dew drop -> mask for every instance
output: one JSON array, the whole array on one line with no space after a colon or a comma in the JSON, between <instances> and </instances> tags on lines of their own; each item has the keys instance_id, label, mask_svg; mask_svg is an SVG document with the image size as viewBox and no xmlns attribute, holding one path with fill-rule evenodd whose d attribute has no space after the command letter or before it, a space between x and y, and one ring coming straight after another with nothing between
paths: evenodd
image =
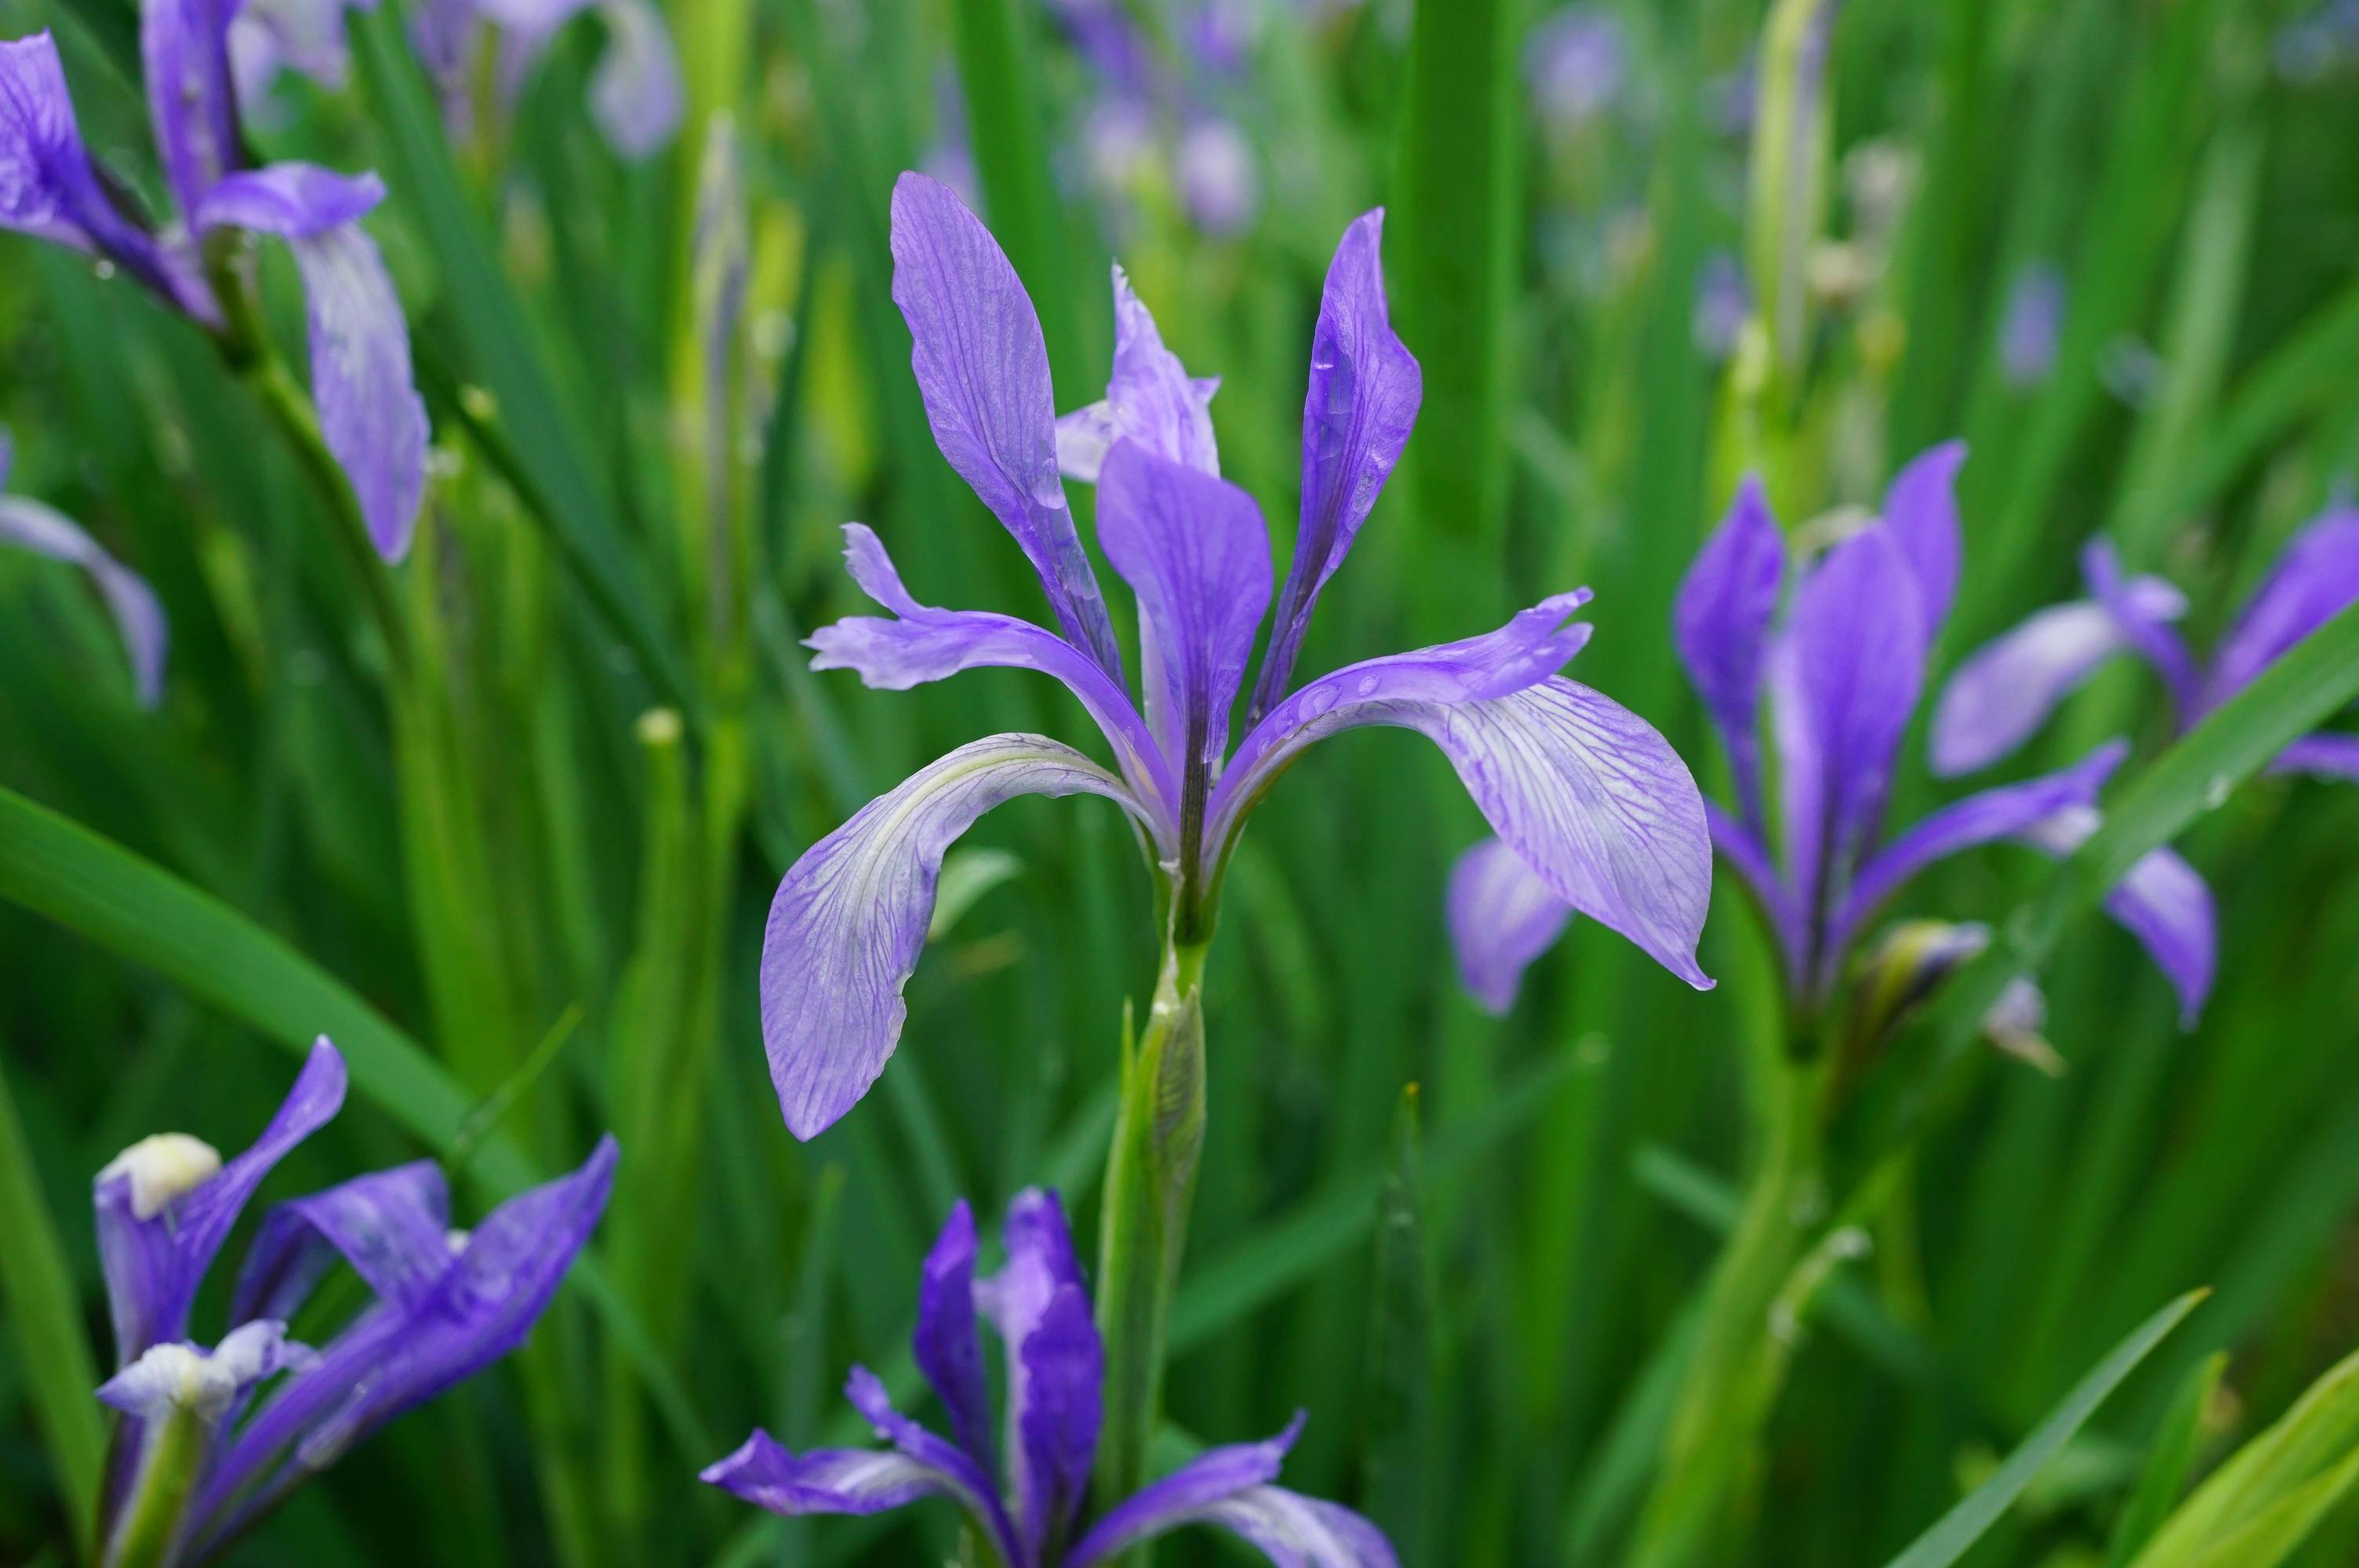
<instances>
[{"instance_id":1,"label":"dew drop","mask_svg":"<svg viewBox=\"0 0 2359 1568\"><path fill-rule=\"evenodd\" d=\"M2203 806L2206 810L2217 810L2226 803L2232 789L2232 783L2226 775L2213 775L2206 784L2203 797Z\"/></svg>"}]
</instances>

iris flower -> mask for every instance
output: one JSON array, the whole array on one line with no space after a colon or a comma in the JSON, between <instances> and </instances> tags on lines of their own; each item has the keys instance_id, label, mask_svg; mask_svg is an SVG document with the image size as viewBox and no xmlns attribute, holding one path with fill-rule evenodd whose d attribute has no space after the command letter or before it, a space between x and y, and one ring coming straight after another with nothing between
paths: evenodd
<instances>
[{"instance_id":1,"label":"iris flower","mask_svg":"<svg viewBox=\"0 0 2359 1568\"><path fill-rule=\"evenodd\" d=\"M1304 1417L1266 1441L1210 1449L1169 1475L1085 1519L1082 1509L1101 1425L1103 1353L1063 1211L1055 1194L1028 1189L1013 1202L1004 1229L1007 1261L997 1275L976 1279L977 1227L964 1200L956 1205L923 1265L914 1342L917 1363L942 1405L955 1440L943 1439L895 1410L880 1379L855 1366L845 1394L889 1448L789 1451L759 1429L737 1451L701 1472L704 1480L779 1515L871 1515L937 1496L952 1501L1006 1568L1088 1568L1172 1530L1198 1523L1223 1526L1286 1568L1396 1568L1397 1559L1380 1531L1357 1512L1273 1485ZM978 1312L991 1322L1006 1354L1006 1415L995 1432L977 1322Z\"/></svg>"},{"instance_id":2,"label":"iris flower","mask_svg":"<svg viewBox=\"0 0 2359 1568\"><path fill-rule=\"evenodd\" d=\"M94 166L82 139L58 52L48 32L0 44L0 224L93 253L141 282L168 305L218 334L225 332L224 310L201 260L209 240L239 232L284 238L293 253L306 293L312 396L325 443L345 471L376 549L390 561L407 553L422 492L428 430L424 406L415 391L406 319L378 249L359 222L386 194L376 175L346 176L301 161L249 168L232 82L227 40L235 5L230 0L145 0L141 11L142 51L154 135L177 220L160 229L147 222L120 187Z\"/></svg>"},{"instance_id":3,"label":"iris flower","mask_svg":"<svg viewBox=\"0 0 2359 1568\"><path fill-rule=\"evenodd\" d=\"M1037 570L1058 630L995 611L937 610L914 598L872 531L848 526L851 575L888 614L843 620L811 637L816 669L854 669L870 687L901 689L985 665L1037 669L1066 685L1105 736L1112 767L1044 736L1004 733L970 743L922 769L807 851L781 881L769 914L760 974L764 1038L787 1126L806 1139L829 1126L867 1091L896 1044L946 848L986 810L1019 795L1099 795L1123 807L1153 860L1177 945L1206 941L1223 872L1249 814L1302 750L1343 729L1381 723L1419 730L1441 748L1491 824L1558 897L1621 932L1683 979L1708 987L1693 954L1709 900L1710 857L1701 797L1687 769L1658 732L1596 691L1554 674L1585 643L1591 628L1569 621L1588 592L1556 594L1483 636L1350 665L1288 690L1307 623L1407 442L1420 396L1419 368L1389 327L1378 259L1379 211L1352 223L1332 261L1313 339L1303 433L1300 529L1236 747L1229 748L1230 719L1272 590L1268 535L1253 497L1219 478L1208 382L1188 376L1117 270L1117 345L1106 399L1056 420L1040 326L1016 276L982 223L937 181L906 173L892 199L893 291L914 337L913 369L940 450L1019 543ZM1108 609L1064 498L1063 473L1097 485L1098 540L1139 605L1142 702L1132 701Z\"/></svg>"},{"instance_id":4,"label":"iris flower","mask_svg":"<svg viewBox=\"0 0 2359 1568\"><path fill-rule=\"evenodd\" d=\"M2109 541L2089 544L2081 561L2089 598L2042 609L1969 657L1948 682L1936 710L1931 741L1931 764L1940 774L1959 774L1989 766L2019 748L2067 697L2118 653L2135 654L2164 680L2179 730L2188 730L2306 636L2359 597L2359 507L2338 503L2304 526L2242 610L2206 665L2201 665L2173 624L2189 608L2184 595L2166 580L2149 576L2126 577ZM2295 741L2273 763L2274 771L2359 782L2359 735L2321 730Z\"/></svg>"},{"instance_id":5,"label":"iris flower","mask_svg":"<svg viewBox=\"0 0 2359 1568\"><path fill-rule=\"evenodd\" d=\"M2008 840L2067 855L2095 828L2097 795L2125 750L2110 742L2063 772L1968 795L1887 839L1884 821L1902 741L1919 703L1929 654L1958 585L1962 553L1953 482L1965 449L1952 442L1920 454L1891 481L1880 517L1840 540L1799 578L1779 622L1787 546L1757 481L1748 480L1681 584L1673 611L1676 647L1724 746L1738 800L1735 813L1707 804L1713 845L1756 901L1775 935L1792 1002L1804 1021L1819 1014L1868 925L1909 881L1933 863L1976 846ZM1480 1002L1501 1012L1512 1004L1523 968L1555 940L1572 912L1506 847L1484 843L1464 856L1451 879L1448 910L1464 981ZM2175 854L2158 849L2143 858L2108 895L2107 909L2140 939L2176 988L2186 1021L2198 1014L2212 980L2214 953L2212 903L2202 880ZM1768 787L1775 783L1777 820L1773 855ZM1765 705L1771 742L1767 758L1758 735Z\"/></svg>"},{"instance_id":6,"label":"iris flower","mask_svg":"<svg viewBox=\"0 0 2359 1568\"><path fill-rule=\"evenodd\" d=\"M84 568L114 617L130 661L136 694L143 706L153 707L160 700L168 633L166 620L150 586L103 548L84 529L58 511L36 500L0 493L0 541ZM14 442L6 431L0 428L0 491L5 489L13 462Z\"/></svg>"},{"instance_id":7,"label":"iris flower","mask_svg":"<svg viewBox=\"0 0 2359 1568\"><path fill-rule=\"evenodd\" d=\"M100 1172L94 1184L97 1235L116 1342L118 1369L97 1396L121 1412L110 1453L104 1498L107 1558L176 1566L207 1561L304 1480L397 1415L463 1380L520 1345L594 1227L608 1196L617 1150L607 1137L580 1169L502 1204L470 1233L451 1230L445 1178L430 1161L375 1173L273 1207L255 1236L229 1301L230 1331L209 1349L189 1339L190 1308L209 1267L268 1171L341 1108L347 1078L341 1055L324 1037L314 1046L289 1095L254 1145L228 1162L197 1138L167 1132L135 1144ZM374 1298L318 1350L293 1342L287 1326L341 1255ZM286 1380L257 1399L257 1385L282 1372Z\"/></svg>"}]
</instances>

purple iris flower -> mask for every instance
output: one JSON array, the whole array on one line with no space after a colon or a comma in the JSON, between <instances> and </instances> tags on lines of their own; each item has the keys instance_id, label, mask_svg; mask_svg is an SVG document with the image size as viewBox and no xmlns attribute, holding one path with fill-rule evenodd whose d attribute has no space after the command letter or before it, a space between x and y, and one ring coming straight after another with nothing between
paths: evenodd
<instances>
[{"instance_id":1,"label":"purple iris flower","mask_svg":"<svg viewBox=\"0 0 2359 1568\"><path fill-rule=\"evenodd\" d=\"M452 1231L445 1178L430 1161L384 1170L273 1207L252 1241L230 1299L231 1330L210 1350L188 1338L191 1305L209 1267L267 1172L341 1108L347 1078L341 1055L324 1037L315 1044L290 1093L255 1143L228 1162L197 1138L167 1132L132 1145L100 1173L93 1186L98 1240L115 1336L117 1370L97 1395L122 1413L110 1454L104 1505L110 1562L130 1531L157 1530L155 1500L167 1498L167 1548L148 1560L171 1567L207 1561L299 1484L396 1416L467 1379L521 1344L597 1222L610 1190L617 1149L606 1137L581 1169L502 1204L470 1233ZM374 1299L318 1350L288 1340L287 1326L341 1255ZM256 1385L283 1371L287 1379L259 1399Z\"/></svg>"},{"instance_id":2,"label":"purple iris flower","mask_svg":"<svg viewBox=\"0 0 2359 1568\"><path fill-rule=\"evenodd\" d=\"M120 563L76 523L38 501L0 493L0 541L84 568L114 617L129 658L136 693L141 705L152 708L160 700L168 635L167 621L154 593L143 579ZM7 431L0 428L0 490L5 490L12 465L15 446Z\"/></svg>"},{"instance_id":3,"label":"purple iris flower","mask_svg":"<svg viewBox=\"0 0 2359 1568\"><path fill-rule=\"evenodd\" d=\"M1103 1353L1063 1211L1055 1194L1031 1189L1016 1196L1003 1227L1007 1260L997 1275L976 1279L977 1231L969 1205L958 1202L923 1265L914 1343L917 1362L944 1408L955 1441L941 1438L894 1409L880 1379L855 1366L845 1394L890 1449L815 1449L796 1455L759 1429L737 1451L704 1470L701 1478L781 1516L875 1514L930 1497L951 1499L1008 1568L1087 1568L1190 1524L1221 1525L1285 1568L1394 1568L1398 1560L1378 1529L1354 1511L1273 1485L1304 1417L1266 1441L1210 1449L1169 1475L1085 1519L1082 1509L1101 1428ZM977 1323L978 1312L991 1322L1006 1354L1006 1417L995 1432Z\"/></svg>"},{"instance_id":4,"label":"purple iris flower","mask_svg":"<svg viewBox=\"0 0 2359 1568\"><path fill-rule=\"evenodd\" d=\"M1626 69L1626 48L1620 18L1601 6L1574 5L1551 15L1533 29L1525 46L1524 65L1529 89L1544 122L1560 133L1578 130L1611 107L1621 90Z\"/></svg>"},{"instance_id":5,"label":"purple iris flower","mask_svg":"<svg viewBox=\"0 0 2359 1568\"><path fill-rule=\"evenodd\" d=\"M92 163L81 136L59 57L48 32L0 44L0 224L95 253L141 280L168 304L218 332L224 318L200 261L200 248L214 234L240 231L284 238L294 254L307 297L312 390L323 438L352 483L371 535L385 558L397 561L408 547L422 492L428 430L424 407L414 388L406 319L378 249L358 221L382 200L385 187L374 173L351 178L299 161L248 168L232 81L227 38L236 5L229 0L145 0L141 14L142 51L157 146L179 222L158 233L134 213Z\"/></svg>"},{"instance_id":6,"label":"purple iris flower","mask_svg":"<svg viewBox=\"0 0 2359 1568\"><path fill-rule=\"evenodd\" d=\"M679 128L686 97L676 50L660 13L647 0L420 0L410 8L412 47L442 93L447 114L463 127L487 35L497 44L497 81L511 100L564 25L593 9L604 24L608 40L589 84L592 117L611 146L625 158L644 158L663 147ZM294 70L331 91L342 88L350 69L343 18L347 9L375 9L375 0L245 0L231 30L232 54L242 100L251 107L260 102L281 70Z\"/></svg>"},{"instance_id":7,"label":"purple iris flower","mask_svg":"<svg viewBox=\"0 0 2359 1568\"><path fill-rule=\"evenodd\" d=\"M2060 703L2116 654L2134 653L2162 676L2180 731L2191 727L2306 636L2359 597L2359 507L2339 503L2302 527L2243 609L2206 665L2201 665L2173 624L2189 608L2185 597L2168 581L2150 576L2125 577L2112 545L2100 538L2085 547L2081 563L2090 597L2043 609L1971 655L1952 676L1937 706L1931 735L1931 762L1936 773L1950 776L1987 767L2022 746ZM2272 770L2359 783L2359 734L2321 730L2298 740L2275 760Z\"/></svg>"},{"instance_id":8,"label":"purple iris flower","mask_svg":"<svg viewBox=\"0 0 2359 1568\"><path fill-rule=\"evenodd\" d=\"M1220 478L1209 404L1216 383L1190 378L1117 269L1116 351L1106 399L1057 420L1040 327L1017 276L983 224L936 180L905 173L892 199L893 291L913 334L913 366L940 449L1019 543L1039 574L1058 631L995 611L940 610L915 600L872 531L847 526L852 577L889 614L846 619L813 635L814 669L852 668L868 687L898 690L981 665L1019 666L1052 675L1078 697L1112 748L1113 768L1037 734L989 736L922 769L806 852L782 881L770 911L761 967L764 1038L787 1126L806 1139L830 1125L866 1092L894 1048L946 848L986 810L1019 795L1100 795L1124 808L1154 861L1177 943L1207 938L1223 869L1248 815L1304 748L1345 728L1390 724L1423 732L1446 753L1488 820L1558 896L1623 933L1684 979L1709 986L1693 955L1710 898L1710 855L1701 797L1684 763L1652 727L1593 689L1554 675L1585 643L1591 628L1567 620L1590 595L1555 595L1484 636L1351 665L1289 691L1288 683L1318 596L1340 566L1407 442L1421 395L1419 366L1389 326L1379 259L1380 211L1350 225L1332 264L1313 338L1303 430L1300 530L1236 747L1229 748L1230 719L1272 591L1268 533L1253 497ZM1143 701L1132 700L1107 606L1067 504L1060 470L1097 487L1098 538L1139 604Z\"/></svg>"},{"instance_id":9,"label":"purple iris flower","mask_svg":"<svg viewBox=\"0 0 2359 1568\"><path fill-rule=\"evenodd\" d=\"M2065 856L2096 827L2096 795L2125 750L2113 742L2060 773L1979 793L1940 809L1887 841L1883 823L1901 742L1920 699L1928 655L1954 595L1962 558L1953 481L1966 453L1955 441L1929 449L1900 470L1885 495L1882 516L1835 544L1799 579L1778 621L1787 546L1757 481L1747 480L1683 581L1673 610L1677 651L1723 743L1735 784L1736 813L1707 804L1713 846L1755 898L1776 935L1793 1004L1805 1020L1819 1014L1869 921L1907 882L1932 863L1973 847L2006 839ZM1450 889L1449 914L1462 978L1478 1000L1496 1011L1512 1005L1523 967L1551 944L1572 912L1535 887L1518 855L1483 844L1462 860ZM2106 907L2145 944L2174 985L2188 1021L2199 1011L2212 977L2214 937L2211 896L2198 875L2168 849L2145 857L2109 895ZM1767 774L1774 762L1778 853L1772 854ZM1759 736L1766 707L1771 754L1765 758Z\"/></svg>"},{"instance_id":10,"label":"purple iris flower","mask_svg":"<svg viewBox=\"0 0 2359 1568\"><path fill-rule=\"evenodd\" d=\"M2017 276L2006 300L2000 328L1999 345L2002 372L2010 385L2019 389L2033 386L2047 376L2055 364L2064 318L2066 297L2064 275L2053 263L2038 262L2027 266Z\"/></svg>"}]
</instances>

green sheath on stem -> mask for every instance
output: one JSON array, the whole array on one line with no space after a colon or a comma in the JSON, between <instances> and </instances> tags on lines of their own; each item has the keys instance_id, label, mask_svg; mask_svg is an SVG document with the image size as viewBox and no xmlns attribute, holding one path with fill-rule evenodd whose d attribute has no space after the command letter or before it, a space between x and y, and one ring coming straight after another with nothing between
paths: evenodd
<instances>
[{"instance_id":1,"label":"green sheath on stem","mask_svg":"<svg viewBox=\"0 0 2359 1568\"><path fill-rule=\"evenodd\" d=\"M177 1562L183 1518L211 1442L212 1425L193 1411L175 1403L168 1415L150 1422L140 1466L113 1536L103 1547L103 1568L161 1568Z\"/></svg>"}]
</instances>

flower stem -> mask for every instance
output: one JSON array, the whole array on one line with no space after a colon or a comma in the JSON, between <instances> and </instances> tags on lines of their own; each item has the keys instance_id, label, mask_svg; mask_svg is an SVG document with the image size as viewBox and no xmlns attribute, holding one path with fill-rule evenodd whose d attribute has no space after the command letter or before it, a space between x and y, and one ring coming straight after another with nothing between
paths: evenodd
<instances>
[{"instance_id":1,"label":"flower stem","mask_svg":"<svg viewBox=\"0 0 2359 1568\"><path fill-rule=\"evenodd\" d=\"M166 1413L147 1422L137 1471L102 1553L103 1568L168 1568L179 1559L185 1515L211 1442L211 1426L194 1411L174 1403Z\"/></svg>"},{"instance_id":2,"label":"flower stem","mask_svg":"<svg viewBox=\"0 0 2359 1568\"><path fill-rule=\"evenodd\" d=\"M1204 1132L1205 1086L1201 983L1204 946L1177 942L1168 943L1145 1030L1135 1044L1125 1044L1119 1105L1103 1192L1096 1315L1105 1351L1104 1422L1095 1470L1102 1508L1129 1495L1145 1483L1147 1446L1158 1419L1168 1325Z\"/></svg>"}]
</instances>

